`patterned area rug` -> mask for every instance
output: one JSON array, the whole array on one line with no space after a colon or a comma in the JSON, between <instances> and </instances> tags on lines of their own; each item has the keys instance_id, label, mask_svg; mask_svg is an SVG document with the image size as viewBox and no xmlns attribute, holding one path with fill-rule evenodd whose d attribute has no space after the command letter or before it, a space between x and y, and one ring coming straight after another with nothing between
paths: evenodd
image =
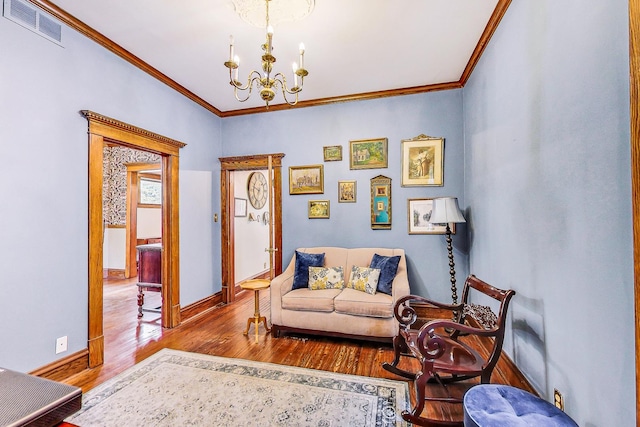
<instances>
[{"instance_id":1,"label":"patterned area rug","mask_svg":"<svg viewBox=\"0 0 640 427\"><path fill-rule=\"evenodd\" d=\"M399 414L410 405L407 382L333 373L322 371L164 349L83 395L83 408L66 421L83 427L104 426L315 426L407 426Z\"/></svg>"}]
</instances>

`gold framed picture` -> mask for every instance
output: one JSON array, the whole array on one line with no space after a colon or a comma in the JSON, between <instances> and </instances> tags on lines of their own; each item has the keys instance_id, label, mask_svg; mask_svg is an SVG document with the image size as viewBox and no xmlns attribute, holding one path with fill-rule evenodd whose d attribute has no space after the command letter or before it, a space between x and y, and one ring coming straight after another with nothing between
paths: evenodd
<instances>
[{"instance_id":1,"label":"gold framed picture","mask_svg":"<svg viewBox=\"0 0 640 427\"><path fill-rule=\"evenodd\" d=\"M388 138L377 138L379 139L357 140L350 141L350 169L363 169L388 168Z\"/></svg>"},{"instance_id":2,"label":"gold framed picture","mask_svg":"<svg viewBox=\"0 0 640 427\"><path fill-rule=\"evenodd\" d=\"M293 166L289 167L289 194L293 195L302 194L324 194L324 180L323 165L307 165L305 166Z\"/></svg>"},{"instance_id":3,"label":"gold framed picture","mask_svg":"<svg viewBox=\"0 0 640 427\"><path fill-rule=\"evenodd\" d=\"M334 161L341 161L342 159L342 148L341 144L336 146L324 146L323 149L323 154L324 160L325 162Z\"/></svg>"},{"instance_id":4,"label":"gold framed picture","mask_svg":"<svg viewBox=\"0 0 640 427\"><path fill-rule=\"evenodd\" d=\"M338 203L356 203L357 181L353 180L344 180L342 181L338 181Z\"/></svg>"},{"instance_id":5,"label":"gold framed picture","mask_svg":"<svg viewBox=\"0 0 640 427\"><path fill-rule=\"evenodd\" d=\"M391 213L391 178L380 175L371 179L371 229L391 229L392 218Z\"/></svg>"},{"instance_id":6,"label":"gold framed picture","mask_svg":"<svg viewBox=\"0 0 640 427\"><path fill-rule=\"evenodd\" d=\"M308 218L313 219L326 219L330 217L330 200L308 200Z\"/></svg>"},{"instance_id":7,"label":"gold framed picture","mask_svg":"<svg viewBox=\"0 0 640 427\"><path fill-rule=\"evenodd\" d=\"M413 186L443 186L443 166L444 138L440 137L432 137L422 134L414 138L401 141L402 170L401 175L402 176L401 183L402 187Z\"/></svg>"},{"instance_id":8,"label":"gold framed picture","mask_svg":"<svg viewBox=\"0 0 640 427\"><path fill-rule=\"evenodd\" d=\"M408 229L408 234L412 235L417 234L445 234L446 230L446 225L440 224L433 224L429 222L433 206L433 198L421 198L417 199L407 199ZM455 223L449 223L452 234L455 234Z\"/></svg>"}]
</instances>

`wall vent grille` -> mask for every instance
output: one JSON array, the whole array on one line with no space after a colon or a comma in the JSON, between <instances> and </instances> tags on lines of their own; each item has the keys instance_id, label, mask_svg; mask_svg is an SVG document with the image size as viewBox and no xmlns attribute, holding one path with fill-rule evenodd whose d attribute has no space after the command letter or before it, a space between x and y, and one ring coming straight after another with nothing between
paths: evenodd
<instances>
[{"instance_id":1,"label":"wall vent grille","mask_svg":"<svg viewBox=\"0 0 640 427\"><path fill-rule=\"evenodd\" d=\"M6 18L61 46L62 46L62 25L57 21L30 3L24 0L4 0L3 15Z\"/></svg>"}]
</instances>

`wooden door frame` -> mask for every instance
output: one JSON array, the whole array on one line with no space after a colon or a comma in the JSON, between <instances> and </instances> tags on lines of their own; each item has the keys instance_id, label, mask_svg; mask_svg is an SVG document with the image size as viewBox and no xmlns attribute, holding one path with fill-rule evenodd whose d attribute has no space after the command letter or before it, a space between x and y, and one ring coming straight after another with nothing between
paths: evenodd
<instances>
[{"instance_id":1,"label":"wooden door frame","mask_svg":"<svg viewBox=\"0 0 640 427\"><path fill-rule=\"evenodd\" d=\"M640 427L640 315L640 189L640 30L640 0L629 0L629 54L630 76L630 129L631 163L632 210L633 233L634 281L635 335L635 362L636 384L636 425Z\"/></svg>"},{"instance_id":2,"label":"wooden door frame","mask_svg":"<svg viewBox=\"0 0 640 427\"><path fill-rule=\"evenodd\" d=\"M147 151L161 155L162 183L163 188L162 213L163 246L162 257L162 326L168 328L180 325L179 282L179 199L178 195L179 151L186 144L87 110L80 111L88 121L89 146L88 207L89 222L88 239L89 250L88 257L88 349L89 367L93 368L104 363L103 304L103 279L102 275L103 263L103 167L104 147L106 143L113 143ZM132 317L137 314L132 310Z\"/></svg>"},{"instance_id":3,"label":"wooden door frame","mask_svg":"<svg viewBox=\"0 0 640 427\"><path fill-rule=\"evenodd\" d=\"M271 215L273 219L273 243L276 250L274 257L274 275L282 273L282 159L285 155L281 153L275 154L266 154L219 158L221 166L221 227L222 297L223 303L230 303L234 301L236 292L234 267L235 263L234 254L234 231L233 227L234 185L232 172L236 171L257 170L267 170L269 155L272 159L273 181L273 211Z\"/></svg>"},{"instance_id":4,"label":"wooden door frame","mask_svg":"<svg viewBox=\"0 0 640 427\"><path fill-rule=\"evenodd\" d=\"M137 220L138 198L138 180L140 172L152 169L161 169L161 163L130 163L125 165L127 169L127 207L125 257L125 278L129 278L137 275L137 270L136 266L137 254L136 248L137 244Z\"/></svg>"}]
</instances>

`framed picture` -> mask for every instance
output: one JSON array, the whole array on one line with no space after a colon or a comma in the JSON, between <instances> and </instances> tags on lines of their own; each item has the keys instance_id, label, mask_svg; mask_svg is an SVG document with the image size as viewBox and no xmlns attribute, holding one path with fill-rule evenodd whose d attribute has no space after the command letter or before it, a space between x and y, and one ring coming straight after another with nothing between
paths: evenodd
<instances>
[{"instance_id":1,"label":"framed picture","mask_svg":"<svg viewBox=\"0 0 640 427\"><path fill-rule=\"evenodd\" d=\"M308 203L308 218L312 219L325 218L330 218L330 200L309 200Z\"/></svg>"},{"instance_id":2,"label":"framed picture","mask_svg":"<svg viewBox=\"0 0 640 427\"><path fill-rule=\"evenodd\" d=\"M422 134L414 138L401 141L402 171L402 177L401 184L403 187L412 186L443 186L443 166L444 138L438 137L431 137Z\"/></svg>"},{"instance_id":3,"label":"framed picture","mask_svg":"<svg viewBox=\"0 0 640 427\"><path fill-rule=\"evenodd\" d=\"M388 142L387 138L377 138L379 139L359 140L354 140L350 141L350 169L363 169L388 168Z\"/></svg>"},{"instance_id":4,"label":"framed picture","mask_svg":"<svg viewBox=\"0 0 640 427\"><path fill-rule=\"evenodd\" d=\"M161 207L162 201L162 184L159 176L151 175L144 175L140 174L138 181L138 205L142 207Z\"/></svg>"},{"instance_id":5,"label":"framed picture","mask_svg":"<svg viewBox=\"0 0 640 427\"><path fill-rule=\"evenodd\" d=\"M371 179L371 229L391 229L392 218L391 211L391 178L380 175Z\"/></svg>"},{"instance_id":6,"label":"framed picture","mask_svg":"<svg viewBox=\"0 0 640 427\"><path fill-rule=\"evenodd\" d=\"M445 234L446 230L446 225L440 224L433 224L428 222L432 212L433 203L433 199L429 198L423 198L419 199L408 199L408 204L407 208L408 216L408 234ZM451 223L450 228L452 233L455 234L455 223Z\"/></svg>"},{"instance_id":7,"label":"framed picture","mask_svg":"<svg viewBox=\"0 0 640 427\"><path fill-rule=\"evenodd\" d=\"M335 161L341 161L342 159L342 147L343 146L340 145L336 146L324 146L323 149L324 162Z\"/></svg>"},{"instance_id":8,"label":"framed picture","mask_svg":"<svg viewBox=\"0 0 640 427\"><path fill-rule=\"evenodd\" d=\"M356 201L357 181L353 180L343 181L338 181L338 203L355 203Z\"/></svg>"},{"instance_id":9,"label":"framed picture","mask_svg":"<svg viewBox=\"0 0 640 427\"><path fill-rule=\"evenodd\" d=\"M300 194L324 194L324 180L323 165L307 165L305 166L295 166L289 167L289 194L293 195Z\"/></svg>"},{"instance_id":10,"label":"framed picture","mask_svg":"<svg viewBox=\"0 0 640 427\"><path fill-rule=\"evenodd\" d=\"M234 216L237 217L246 217L247 215L247 199L239 198L234 198Z\"/></svg>"}]
</instances>

